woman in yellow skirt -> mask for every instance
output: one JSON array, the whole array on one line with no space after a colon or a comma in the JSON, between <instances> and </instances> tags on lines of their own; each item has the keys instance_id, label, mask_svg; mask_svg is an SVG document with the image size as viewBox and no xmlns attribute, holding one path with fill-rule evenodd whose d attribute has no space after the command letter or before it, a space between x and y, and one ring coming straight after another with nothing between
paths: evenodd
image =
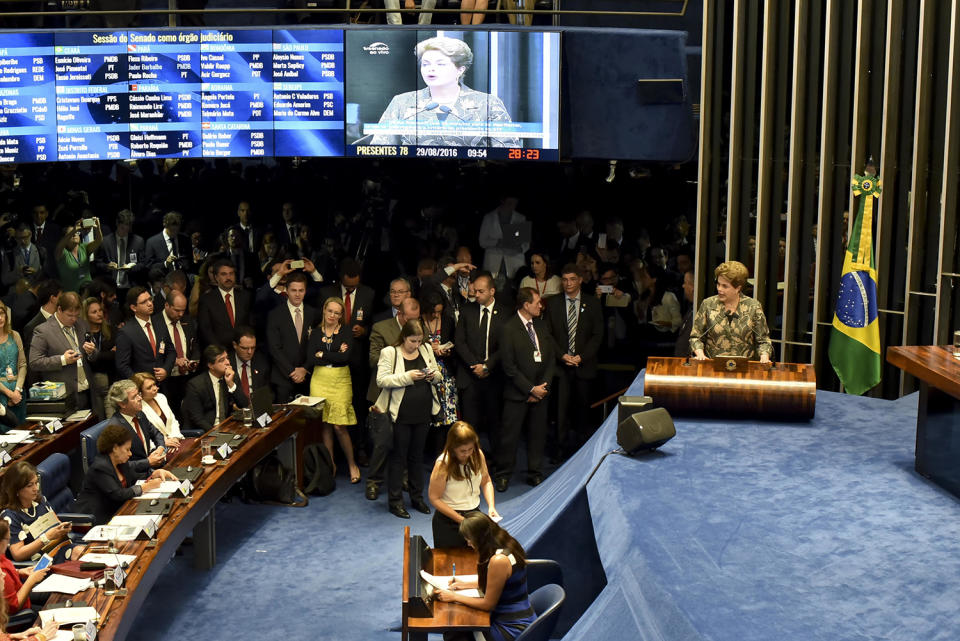
<instances>
[{"instance_id":1,"label":"woman in yellow skirt","mask_svg":"<svg viewBox=\"0 0 960 641\"><path fill-rule=\"evenodd\" d=\"M307 352L312 355L311 363L313 370L310 382L310 395L326 398L323 410L322 441L333 456L333 435L335 432L348 464L351 483L358 483L361 477L359 468L355 461L348 426L358 424L352 402L352 384L348 363L351 350L355 348L350 329L344 322L344 303L339 297L329 297L323 304L321 324L312 330Z\"/></svg>"}]
</instances>

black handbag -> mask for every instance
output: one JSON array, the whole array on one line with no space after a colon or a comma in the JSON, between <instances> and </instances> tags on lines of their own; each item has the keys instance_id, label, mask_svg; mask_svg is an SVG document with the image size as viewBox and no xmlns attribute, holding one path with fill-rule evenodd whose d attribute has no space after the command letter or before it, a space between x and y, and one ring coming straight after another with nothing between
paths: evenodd
<instances>
[{"instance_id":1,"label":"black handbag","mask_svg":"<svg viewBox=\"0 0 960 641\"><path fill-rule=\"evenodd\" d=\"M381 413L376 410L374 406L368 414L367 421L367 428L372 442L376 445L384 445L388 450L392 447L393 439L393 423L391 417L390 410L392 402L392 391L389 397L388 406L385 412ZM398 356L396 346L395 349L395 356L393 364L393 369L395 372Z\"/></svg>"}]
</instances>

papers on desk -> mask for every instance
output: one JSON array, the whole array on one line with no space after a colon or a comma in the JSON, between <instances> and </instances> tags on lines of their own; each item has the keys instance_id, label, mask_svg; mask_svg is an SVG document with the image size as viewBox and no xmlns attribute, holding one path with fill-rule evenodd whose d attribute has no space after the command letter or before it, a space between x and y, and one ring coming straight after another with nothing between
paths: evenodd
<instances>
[{"instance_id":1,"label":"papers on desk","mask_svg":"<svg viewBox=\"0 0 960 641\"><path fill-rule=\"evenodd\" d=\"M41 592L54 592L72 595L76 594L91 587L92 583L89 578L81 579L59 574L49 574L46 578L34 587L32 591Z\"/></svg>"},{"instance_id":2,"label":"papers on desk","mask_svg":"<svg viewBox=\"0 0 960 641\"><path fill-rule=\"evenodd\" d=\"M145 532L148 539L156 533L162 515L117 515L107 525L99 525L91 528L83 538L84 541L107 541L115 538L119 541L132 541L137 539L141 531Z\"/></svg>"},{"instance_id":3,"label":"papers on desk","mask_svg":"<svg viewBox=\"0 0 960 641\"><path fill-rule=\"evenodd\" d=\"M72 630L65 630L61 629L48 641L74 641L75 638L73 634Z\"/></svg>"},{"instance_id":4,"label":"papers on desk","mask_svg":"<svg viewBox=\"0 0 960 641\"><path fill-rule=\"evenodd\" d=\"M65 421L69 422L86 420L92 414L91 410L78 410L66 417Z\"/></svg>"},{"instance_id":5,"label":"papers on desk","mask_svg":"<svg viewBox=\"0 0 960 641\"><path fill-rule=\"evenodd\" d=\"M179 492L183 496L188 495L192 485L187 481L162 481L160 487L150 492L145 493L140 496L135 498L139 500L166 499ZM139 486L143 484L143 481L138 481Z\"/></svg>"},{"instance_id":6,"label":"papers on desk","mask_svg":"<svg viewBox=\"0 0 960 641\"><path fill-rule=\"evenodd\" d=\"M31 431L25 430L12 429L4 434L0 435L0 443L9 444L18 444L23 442L33 435Z\"/></svg>"},{"instance_id":7,"label":"papers on desk","mask_svg":"<svg viewBox=\"0 0 960 641\"><path fill-rule=\"evenodd\" d=\"M449 589L449 584L453 576L432 575L421 569L420 574L424 581L436 589ZM482 597L478 589L466 589L464 590L457 590L457 593L469 597ZM468 582L473 581L478 581L478 575L462 575L457 579Z\"/></svg>"},{"instance_id":8,"label":"papers on desk","mask_svg":"<svg viewBox=\"0 0 960 641\"><path fill-rule=\"evenodd\" d=\"M68 608L57 608L42 610L39 614L41 621L44 625L52 620L61 625L71 625L77 623L85 623L92 620L97 620L99 616L95 608L91 607L72 607Z\"/></svg>"},{"instance_id":9,"label":"papers on desk","mask_svg":"<svg viewBox=\"0 0 960 641\"><path fill-rule=\"evenodd\" d=\"M299 406L312 407L325 402L325 398L316 396L300 396L287 404L293 406Z\"/></svg>"},{"instance_id":10,"label":"papers on desk","mask_svg":"<svg viewBox=\"0 0 960 641\"><path fill-rule=\"evenodd\" d=\"M122 554L92 553L86 553L79 559L81 563L100 563L110 567L115 567L116 565L125 563L129 565L137 559L136 555Z\"/></svg>"}]
</instances>

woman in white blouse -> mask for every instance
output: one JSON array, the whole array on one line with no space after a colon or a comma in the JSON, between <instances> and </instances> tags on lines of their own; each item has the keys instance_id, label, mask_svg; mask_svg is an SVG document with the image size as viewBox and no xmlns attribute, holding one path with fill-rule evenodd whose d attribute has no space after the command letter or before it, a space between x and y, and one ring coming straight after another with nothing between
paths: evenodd
<instances>
[{"instance_id":1,"label":"woman in white blouse","mask_svg":"<svg viewBox=\"0 0 960 641\"><path fill-rule=\"evenodd\" d=\"M133 375L131 379L139 390L142 398L142 412L147 418L165 437L165 446L169 448L179 446L180 440L184 438L180 430L180 424L169 405L165 395L159 392L156 379L151 373L141 372Z\"/></svg>"},{"instance_id":2,"label":"woman in white blouse","mask_svg":"<svg viewBox=\"0 0 960 641\"><path fill-rule=\"evenodd\" d=\"M545 255L537 252L530 253L530 268L533 276L525 276L520 283L520 287L529 287L535 289L540 295L542 299L560 293L562 288L560 278L551 271L549 262Z\"/></svg>"},{"instance_id":3,"label":"woman in white blouse","mask_svg":"<svg viewBox=\"0 0 960 641\"><path fill-rule=\"evenodd\" d=\"M466 547L466 542L459 532L459 527L466 515L479 509L481 491L487 503L490 518L500 519L496 510L493 485L483 453L480 448L477 434L469 424L463 421L456 421L449 430L444 450L436 460L430 479L428 494L430 501L436 509L432 523L434 542L434 547Z\"/></svg>"}]
</instances>

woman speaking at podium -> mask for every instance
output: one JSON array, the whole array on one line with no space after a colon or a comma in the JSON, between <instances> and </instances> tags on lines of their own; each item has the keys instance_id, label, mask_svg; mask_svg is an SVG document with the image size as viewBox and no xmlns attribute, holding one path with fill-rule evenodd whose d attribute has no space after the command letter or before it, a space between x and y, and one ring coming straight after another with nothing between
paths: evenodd
<instances>
[{"instance_id":1,"label":"woman speaking at podium","mask_svg":"<svg viewBox=\"0 0 960 641\"><path fill-rule=\"evenodd\" d=\"M769 362L773 349L765 316L760 304L754 299L744 295L742 290L747 278L747 267L738 261L727 261L718 266L715 271L717 294L702 301L693 322L689 347L698 361L719 356L744 356L752 360L759 358L760 362Z\"/></svg>"},{"instance_id":2,"label":"woman speaking at podium","mask_svg":"<svg viewBox=\"0 0 960 641\"><path fill-rule=\"evenodd\" d=\"M483 630L484 638L494 641L513 641L537 618L530 603L527 585L525 552L519 543L486 515L475 511L465 517L458 530L470 546L478 552L478 580L474 582L454 580L450 583L450 590L439 590L436 597L445 602L458 602L477 609L490 611L490 630ZM470 597L462 595L457 591L478 588L482 591L483 597Z\"/></svg>"},{"instance_id":3,"label":"woman speaking at podium","mask_svg":"<svg viewBox=\"0 0 960 641\"><path fill-rule=\"evenodd\" d=\"M464 41L454 38L437 36L420 42L415 49L421 75L426 85L423 89L394 95L381 117L378 124L412 129L412 133L375 135L369 144L378 145L402 144L407 145L477 147L520 147L519 139L508 133L502 136L488 136L488 122L512 123L510 116L500 97L471 89L463 83L463 78L473 62L473 52Z\"/></svg>"}]
</instances>

